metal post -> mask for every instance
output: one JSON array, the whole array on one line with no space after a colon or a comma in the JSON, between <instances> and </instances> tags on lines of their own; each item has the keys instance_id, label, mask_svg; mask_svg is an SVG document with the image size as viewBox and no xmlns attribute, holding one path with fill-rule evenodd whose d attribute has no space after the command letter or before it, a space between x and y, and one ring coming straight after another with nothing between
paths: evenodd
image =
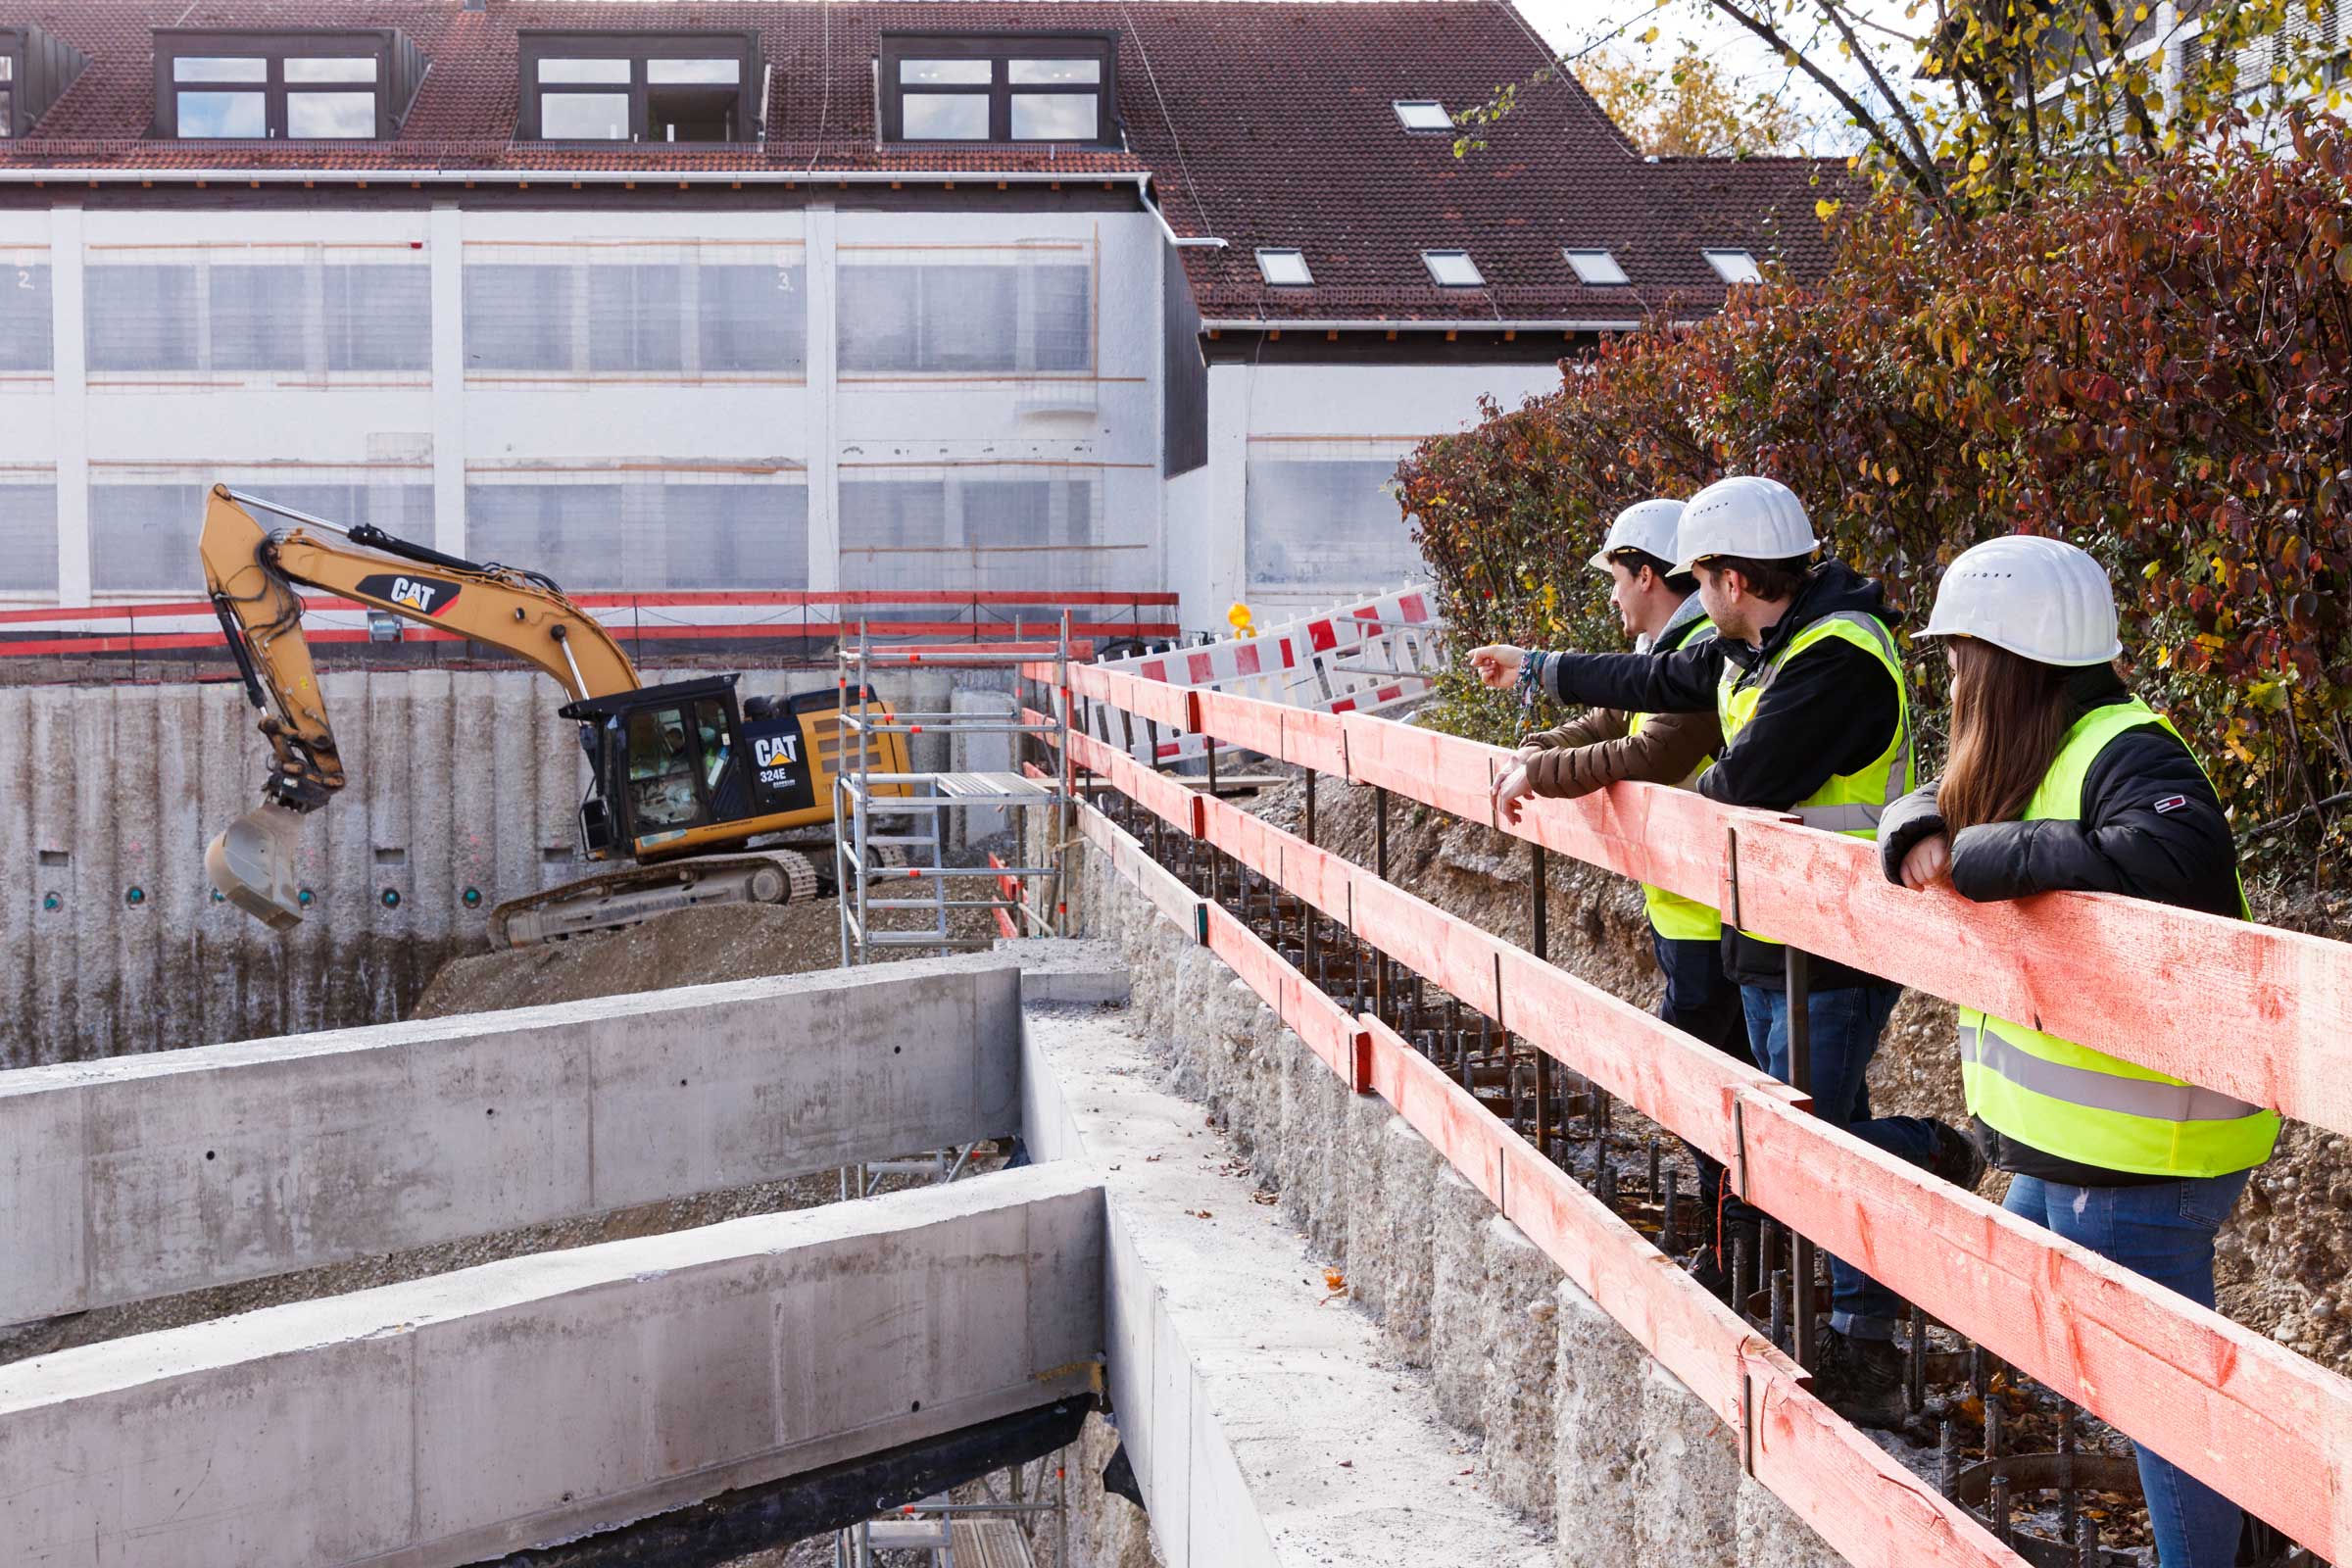
<instances>
[{"instance_id":1,"label":"metal post","mask_svg":"<svg viewBox=\"0 0 2352 1568\"><path fill-rule=\"evenodd\" d=\"M1310 847L1316 843L1316 771L1311 766L1304 770L1304 807L1303 827L1305 840Z\"/></svg>"},{"instance_id":2,"label":"metal post","mask_svg":"<svg viewBox=\"0 0 2352 1568\"><path fill-rule=\"evenodd\" d=\"M1801 1093L1811 1093L1809 1022L1809 956L1795 946L1785 948L1785 978L1788 1008L1788 1040L1789 1084ZM1794 1289L1795 1360L1811 1371L1818 1354L1815 1343L1816 1326L1815 1249L1809 1239L1798 1233L1792 1235L1791 1258Z\"/></svg>"},{"instance_id":3,"label":"metal post","mask_svg":"<svg viewBox=\"0 0 2352 1568\"><path fill-rule=\"evenodd\" d=\"M1388 792L1383 788L1375 786L1375 800L1376 876L1385 883L1388 879ZM1374 1010L1377 1015L1386 1016L1387 974L1388 962L1384 955L1376 957L1374 965Z\"/></svg>"},{"instance_id":4,"label":"metal post","mask_svg":"<svg viewBox=\"0 0 2352 1568\"><path fill-rule=\"evenodd\" d=\"M1541 844L1531 844L1532 880L1533 951L1537 958L1548 960L1547 916L1547 853Z\"/></svg>"}]
</instances>

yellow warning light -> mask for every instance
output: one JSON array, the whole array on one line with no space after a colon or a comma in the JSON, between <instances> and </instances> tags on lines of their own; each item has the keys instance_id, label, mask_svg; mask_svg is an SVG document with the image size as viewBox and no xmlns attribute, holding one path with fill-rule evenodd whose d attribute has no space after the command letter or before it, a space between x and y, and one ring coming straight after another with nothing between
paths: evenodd
<instances>
[{"instance_id":1,"label":"yellow warning light","mask_svg":"<svg viewBox=\"0 0 2352 1568\"><path fill-rule=\"evenodd\" d=\"M1252 612L1245 603L1236 602L1229 608L1226 618L1237 636L1250 637L1255 635Z\"/></svg>"}]
</instances>

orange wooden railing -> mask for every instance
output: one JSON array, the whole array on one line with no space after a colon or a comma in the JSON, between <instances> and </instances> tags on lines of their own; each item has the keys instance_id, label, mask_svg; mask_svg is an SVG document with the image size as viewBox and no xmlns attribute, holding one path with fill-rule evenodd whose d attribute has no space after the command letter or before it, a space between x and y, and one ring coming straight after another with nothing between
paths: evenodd
<instances>
[{"instance_id":1,"label":"orange wooden railing","mask_svg":"<svg viewBox=\"0 0 2352 1568\"><path fill-rule=\"evenodd\" d=\"M1519 825L1495 823L1488 790L1508 753L1385 719L1306 713L1252 700L1185 691L1081 666L1070 671L1070 775L1093 774L1181 831L1200 838L1725 1163L1738 1194L2121 1430L2138 1437L2328 1561L2352 1549L2352 1382L1810 1116L1806 1099L1614 997L1247 811L1137 764L1119 743L1121 714L1146 716L1419 802L1736 911L1742 927L1921 989L1995 1011L2337 1130L2352 1130L2352 947L2110 896L2064 894L1984 907L1885 884L1872 846L1669 789L1622 785L1579 801L1532 801ZM1380 1093L1698 1396L1740 1430L1747 1468L1850 1560L1871 1564L2020 1561L1804 1391L1804 1375L1543 1156L1368 1015L1351 1019L1224 909L1194 895L1105 816L1088 808L1081 825L1118 871L1227 961L1355 1091Z\"/></svg>"}]
</instances>

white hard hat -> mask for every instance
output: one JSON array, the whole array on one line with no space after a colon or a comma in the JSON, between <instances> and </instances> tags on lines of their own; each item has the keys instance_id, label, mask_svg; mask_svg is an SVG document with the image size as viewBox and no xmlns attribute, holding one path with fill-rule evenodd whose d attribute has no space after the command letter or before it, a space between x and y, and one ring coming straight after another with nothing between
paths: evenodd
<instances>
[{"instance_id":1,"label":"white hard hat","mask_svg":"<svg viewBox=\"0 0 2352 1568\"><path fill-rule=\"evenodd\" d=\"M2117 612L2108 574L2095 559L2080 548L2050 537L2013 535L1983 542L1962 553L1943 573L1924 637L1974 637L2034 662L2060 666L2087 666L2108 662L2121 655Z\"/></svg>"},{"instance_id":2,"label":"white hard hat","mask_svg":"<svg viewBox=\"0 0 2352 1568\"><path fill-rule=\"evenodd\" d=\"M1686 508L1683 502L1655 497L1635 504L1618 513L1598 552L1589 561L1591 565L1605 572L1610 566L1610 557L1622 549L1637 549L1670 564L1676 560L1679 521Z\"/></svg>"},{"instance_id":3,"label":"white hard hat","mask_svg":"<svg viewBox=\"0 0 2352 1568\"><path fill-rule=\"evenodd\" d=\"M1795 493L1780 481L1761 476L1745 475L1722 479L1698 492L1682 512L1675 570L1688 573L1696 562L1712 557L1734 556L1763 563L1808 557L1819 547L1807 515Z\"/></svg>"}]
</instances>

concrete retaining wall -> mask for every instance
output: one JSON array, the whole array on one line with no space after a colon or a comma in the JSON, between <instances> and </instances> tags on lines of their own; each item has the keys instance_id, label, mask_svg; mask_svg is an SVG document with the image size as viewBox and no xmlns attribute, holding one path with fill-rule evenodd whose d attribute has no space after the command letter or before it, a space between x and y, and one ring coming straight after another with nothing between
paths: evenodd
<instances>
[{"instance_id":1,"label":"concrete retaining wall","mask_svg":"<svg viewBox=\"0 0 2352 1568\"><path fill-rule=\"evenodd\" d=\"M295 1568L365 1563L379 1568L444 1568L606 1529L705 1497L969 1425L1089 1388L1102 1339L1102 1200L1095 1181L1069 1167L1041 1166L875 1199L534 1257L78 1349L0 1369L0 1538L26 1568Z\"/></svg>"},{"instance_id":2,"label":"concrete retaining wall","mask_svg":"<svg viewBox=\"0 0 2352 1568\"><path fill-rule=\"evenodd\" d=\"M1021 978L1010 957L979 955L263 1041L0 1074L0 1323L138 1299L1015 1132ZM1070 977L1039 977L1044 992Z\"/></svg>"},{"instance_id":3,"label":"concrete retaining wall","mask_svg":"<svg viewBox=\"0 0 2352 1568\"><path fill-rule=\"evenodd\" d=\"M1367 1109L1266 1010L1246 1051L1233 1049L1219 997L1231 972L1123 882L1090 844L1083 850L1073 904L1085 934L1116 940L1133 957L1146 1037L1161 1043L1172 1079L1250 1134L1257 1179L1278 1190L1280 1211L1305 1234L1311 1255L1384 1277L1355 1291L1358 1307L1377 1300L1387 1311L1381 1345L1405 1364L1427 1361L1437 1410L1479 1449L1477 1482L1489 1495L1548 1530L1557 1568L1619 1568L1628 1561L1708 1568L1824 1568L1839 1559L1772 1494L1741 1477L1735 1435L1558 1270L1399 1118ZM1414 1508L1445 1505L1448 1476L1433 1473L1405 1492Z\"/></svg>"},{"instance_id":4,"label":"concrete retaining wall","mask_svg":"<svg viewBox=\"0 0 2352 1568\"><path fill-rule=\"evenodd\" d=\"M208 840L259 801L269 754L237 683L0 687L0 1065L21 1066L393 1020L451 956L482 951L491 906L585 873L573 853L584 769L573 725L555 716L564 697L554 683L526 670L328 672L321 679L351 786L305 826L303 879L318 897L302 926L282 937L213 897L201 863ZM901 674L879 684L892 701L947 708L949 673ZM747 672L742 694L794 692L831 685L831 670Z\"/></svg>"}]
</instances>

